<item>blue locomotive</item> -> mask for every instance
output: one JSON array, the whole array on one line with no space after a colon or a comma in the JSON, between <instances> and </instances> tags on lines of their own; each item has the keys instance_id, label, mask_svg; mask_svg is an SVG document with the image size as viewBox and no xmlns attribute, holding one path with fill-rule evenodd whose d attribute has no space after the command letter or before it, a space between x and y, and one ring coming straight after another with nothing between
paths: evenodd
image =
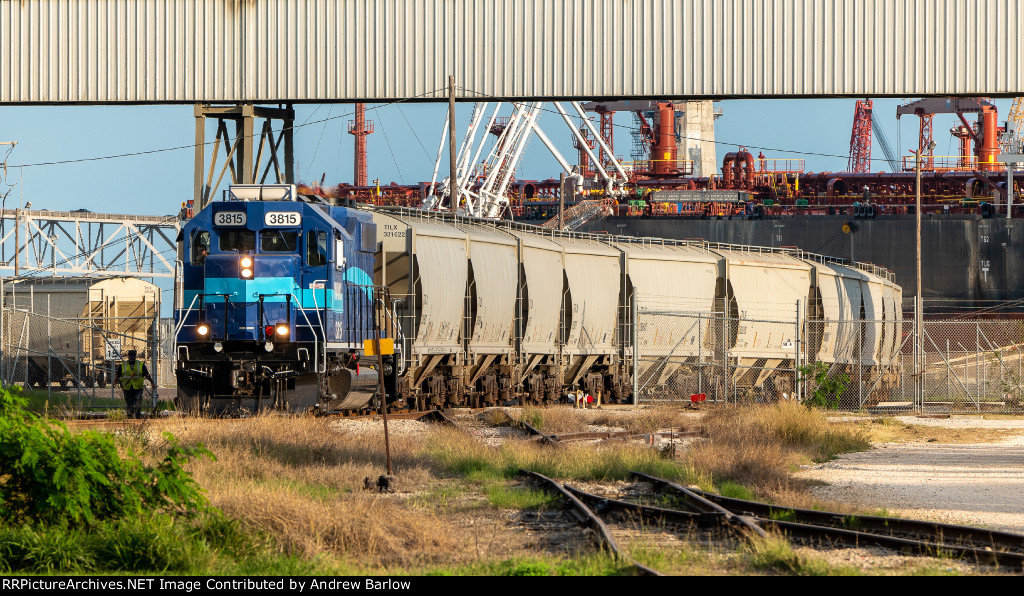
<instances>
[{"instance_id":1,"label":"blue locomotive","mask_svg":"<svg viewBox=\"0 0 1024 596\"><path fill-rule=\"evenodd\" d=\"M365 406L378 385L377 370L358 366L364 340L372 338L374 297L372 281L377 231L369 213L296 196L292 185L231 186L222 200L213 202L185 224L178 239L182 272L177 298L175 338L178 409L215 413L272 408L303 410L314 407L352 409Z\"/></svg>"}]
</instances>

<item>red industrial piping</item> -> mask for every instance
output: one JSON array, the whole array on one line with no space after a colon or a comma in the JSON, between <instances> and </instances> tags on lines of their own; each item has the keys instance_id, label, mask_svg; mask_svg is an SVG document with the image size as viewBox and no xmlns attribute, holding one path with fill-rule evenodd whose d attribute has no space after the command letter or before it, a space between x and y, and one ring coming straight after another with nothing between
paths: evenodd
<instances>
[{"instance_id":1,"label":"red industrial piping","mask_svg":"<svg viewBox=\"0 0 1024 596\"><path fill-rule=\"evenodd\" d=\"M651 159L653 163L652 169L654 174L660 176L671 176L677 174L677 150L675 130L675 110L672 103L659 103L658 131L652 147L652 154Z\"/></svg>"},{"instance_id":2,"label":"red industrial piping","mask_svg":"<svg viewBox=\"0 0 1024 596\"><path fill-rule=\"evenodd\" d=\"M746 151L741 151L737 156L736 165L740 166L742 165L740 178L746 188L750 188L753 184L754 167L754 156L750 153Z\"/></svg>"},{"instance_id":3,"label":"red industrial piping","mask_svg":"<svg viewBox=\"0 0 1024 596\"><path fill-rule=\"evenodd\" d=\"M724 186L729 187L733 181L734 162L735 162L738 154L735 152L731 152L726 154L723 160L722 170L723 172L723 182Z\"/></svg>"},{"instance_id":4,"label":"red industrial piping","mask_svg":"<svg viewBox=\"0 0 1024 596\"><path fill-rule=\"evenodd\" d=\"M999 135L998 116L996 109L991 106L984 106L982 112L981 121L982 134L978 149L979 166L982 171L990 171L1001 169L996 162L996 156L1000 153L998 139Z\"/></svg>"}]
</instances>

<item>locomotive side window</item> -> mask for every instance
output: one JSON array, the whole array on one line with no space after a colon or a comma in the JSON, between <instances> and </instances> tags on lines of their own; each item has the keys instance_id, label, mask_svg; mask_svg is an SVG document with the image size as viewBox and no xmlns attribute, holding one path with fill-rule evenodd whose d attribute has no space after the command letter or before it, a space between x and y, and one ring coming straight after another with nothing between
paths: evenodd
<instances>
[{"instance_id":1,"label":"locomotive side window","mask_svg":"<svg viewBox=\"0 0 1024 596\"><path fill-rule=\"evenodd\" d=\"M199 231L193 235L191 250L191 264L195 266L200 266L204 265L206 258L209 253L210 240L210 236L209 232L203 231Z\"/></svg>"},{"instance_id":2,"label":"locomotive side window","mask_svg":"<svg viewBox=\"0 0 1024 596\"><path fill-rule=\"evenodd\" d=\"M252 252L255 248L255 232L248 230L221 230L219 233L219 249L222 251L241 251Z\"/></svg>"},{"instance_id":3,"label":"locomotive side window","mask_svg":"<svg viewBox=\"0 0 1024 596\"><path fill-rule=\"evenodd\" d=\"M266 252L295 252L298 246L299 232L295 231L271 230L265 230L260 233L260 241L261 251Z\"/></svg>"},{"instance_id":4,"label":"locomotive side window","mask_svg":"<svg viewBox=\"0 0 1024 596\"><path fill-rule=\"evenodd\" d=\"M312 230L307 233L307 266L322 266L326 264L328 259L328 251L327 236L326 232Z\"/></svg>"}]
</instances>

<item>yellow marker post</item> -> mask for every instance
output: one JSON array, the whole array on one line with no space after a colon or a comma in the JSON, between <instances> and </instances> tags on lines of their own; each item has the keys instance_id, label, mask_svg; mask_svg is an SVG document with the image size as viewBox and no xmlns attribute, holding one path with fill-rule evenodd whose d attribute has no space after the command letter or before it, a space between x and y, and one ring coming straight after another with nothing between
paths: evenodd
<instances>
[{"instance_id":1,"label":"yellow marker post","mask_svg":"<svg viewBox=\"0 0 1024 596\"><path fill-rule=\"evenodd\" d=\"M394 354L394 340L391 338L382 338L378 341L380 342L381 355L389 355ZM374 340L364 340L364 354L367 356L375 356L377 354L374 348Z\"/></svg>"}]
</instances>

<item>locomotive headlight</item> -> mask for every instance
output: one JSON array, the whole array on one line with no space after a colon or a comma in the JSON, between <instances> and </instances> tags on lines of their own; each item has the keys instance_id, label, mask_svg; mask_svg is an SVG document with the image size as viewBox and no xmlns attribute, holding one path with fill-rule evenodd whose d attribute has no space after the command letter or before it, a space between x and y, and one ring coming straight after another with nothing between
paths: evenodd
<instances>
[{"instance_id":1,"label":"locomotive headlight","mask_svg":"<svg viewBox=\"0 0 1024 596\"><path fill-rule=\"evenodd\" d=\"M208 335L209 331L209 329L208 325L204 324L200 324L197 328L197 332L199 335L204 337Z\"/></svg>"},{"instance_id":2,"label":"locomotive headlight","mask_svg":"<svg viewBox=\"0 0 1024 596\"><path fill-rule=\"evenodd\" d=\"M253 262L251 258L247 256L241 258L240 263L243 268L249 268L252 266Z\"/></svg>"},{"instance_id":3,"label":"locomotive headlight","mask_svg":"<svg viewBox=\"0 0 1024 596\"><path fill-rule=\"evenodd\" d=\"M241 276L244 278L250 278L254 275L253 274L252 270L248 268L243 268L241 271Z\"/></svg>"},{"instance_id":4,"label":"locomotive headlight","mask_svg":"<svg viewBox=\"0 0 1024 596\"><path fill-rule=\"evenodd\" d=\"M276 334L280 337L284 337L289 334L289 330L287 326L283 325L278 325L276 329Z\"/></svg>"}]
</instances>

